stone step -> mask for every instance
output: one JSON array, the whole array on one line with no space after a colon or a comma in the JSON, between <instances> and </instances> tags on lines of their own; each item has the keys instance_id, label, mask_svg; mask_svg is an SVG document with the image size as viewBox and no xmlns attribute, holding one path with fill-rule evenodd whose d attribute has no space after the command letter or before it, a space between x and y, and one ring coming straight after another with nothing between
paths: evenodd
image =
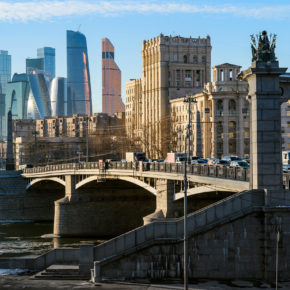
<instances>
[{"instance_id":1,"label":"stone step","mask_svg":"<svg viewBox=\"0 0 290 290\"><path fill-rule=\"evenodd\" d=\"M79 266L77 265L51 265L46 269L34 275L33 279L42 280L89 280L90 278L89 276L81 275L80 276L79 270Z\"/></svg>"},{"instance_id":2,"label":"stone step","mask_svg":"<svg viewBox=\"0 0 290 290\"><path fill-rule=\"evenodd\" d=\"M34 276L33 279L40 280L89 280L90 278L89 276L71 275L63 276L65 275L55 275L51 276L39 275L38 274Z\"/></svg>"}]
</instances>

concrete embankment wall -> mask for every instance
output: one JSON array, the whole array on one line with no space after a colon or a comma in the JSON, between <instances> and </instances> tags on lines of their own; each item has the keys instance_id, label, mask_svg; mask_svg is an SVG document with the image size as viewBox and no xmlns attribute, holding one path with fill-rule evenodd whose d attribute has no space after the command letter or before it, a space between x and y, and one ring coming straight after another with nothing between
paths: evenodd
<instances>
[{"instance_id":1,"label":"concrete embankment wall","mask_svg":"<svg viewBox=\"0 0 290 290\"><path fill-rule=\"evenodd\" d=\"M281 238L279 245L279 281L290 280L290 266L288 262L290 258L289 244L290 240L290 209L289 192L265 192L254 191L236 195L190 215L188 221L189 243L189 279L199 278L216 279L239 279L275 281L276 241L278 230ZM103 244L95 247L95 279L99 280L107 277L132 280L137 279L159 280L182 279L183 275L183 219L175 222L155 222L125 234Z\"/></svg>"},{"instance_id":2,"label":"concrete embankment wall","mask_svg":"<svg viewBox=\"0 0 290 290\"><path fill-rule=\"evenodd\" d=\"M47 221L53 221L54 215L54 201L64 196L64 188L59 185L50 183L43 183L40 185L36 185L32 188L26 191L27 182L20 174L20 172L11 171L0 172L0 220L24 220Z\"/></svg>"},{"instance_id":3,"label":"concrete embankment wall","mask_svg":"<svg viewBox=\"0 0 290 290\"><path fill-rule=\"evenodd\" d=\"M5 269L15 269L17 268L22 269L26 269L34 271L40 271L51 265L56 263L65 264L65 263L70 264L79 264L80 258L80 249L67 248L55 249L44 254L40 256L33 257L33 256L28 257L8 258L0 258L0 268Z\"/></svg>"}]
</instances>

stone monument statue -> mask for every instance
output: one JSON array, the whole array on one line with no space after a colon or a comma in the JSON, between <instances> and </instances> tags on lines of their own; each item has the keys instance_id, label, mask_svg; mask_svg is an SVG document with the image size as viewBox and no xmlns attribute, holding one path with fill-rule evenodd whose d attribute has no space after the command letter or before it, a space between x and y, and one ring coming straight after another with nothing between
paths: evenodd
<instances>
[{"instance_id":1,"label":"stone monument statue","mask_svg":"<svg viewBox=\"0 0 290 290\"><path fill-rule=\"evenodd\" d=\"M276 34L272 35L271 33L270 37L270 41L269 39L266 31L262 31L262 33L257 34L256 37L253 35L251 35L251 39L252 41L251 45L252 53L252 62L257 61L267 62L269 61L271 62L276 61L275 53L276 39L277 35Z\"/></svg>"}]
</instances>

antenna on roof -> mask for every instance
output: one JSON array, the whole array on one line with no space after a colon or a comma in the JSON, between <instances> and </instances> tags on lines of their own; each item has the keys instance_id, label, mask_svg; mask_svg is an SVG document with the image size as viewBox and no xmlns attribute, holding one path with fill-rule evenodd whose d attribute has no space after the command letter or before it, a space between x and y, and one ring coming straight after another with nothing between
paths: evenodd
<instances>
[{"instance_id":1,"label":"antenna on roof","mask_svg":"<svg viewBox=\"0 0 290 290\"><path fill-rule=\"evenodd\" d=\"M77 32L79 32L81 25L81 23L78 27Z\"/></svg>"}]
</instances>

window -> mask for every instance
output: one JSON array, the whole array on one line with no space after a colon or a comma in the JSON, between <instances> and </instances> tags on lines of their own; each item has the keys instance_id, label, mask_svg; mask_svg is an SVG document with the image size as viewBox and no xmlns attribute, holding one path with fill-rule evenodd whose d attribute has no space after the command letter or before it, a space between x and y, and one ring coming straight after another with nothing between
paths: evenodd
<instances>
[{"instance_id":1,"label":"window","mask_svg":"<svg viewBox=\"0 0 290 290\"><path fill-rule=\"evenodd\" d=\"M228 107L229 111L229 114L233 116L236 116L236 102L234 100L230 100L229 103L229 109Z\"/></svg>"},{"instance_id":2,"label":"window","mask_svg":"<svg viewBox=\"0 0 290 290\"><path fill-rule=\"evenodd\" d=\"M224 81L224 72L222 68L220 71L220 81Z\"/></svg>"},{"instance_id":3,"label":"window","mask_svg":"<svg viewBox=\"0 0 290 290\"><path fill-rule=\"evenodd\" d=\"M199 87L200 85L200 70L197 70L196 73L196 86Z\"/></svg>"},{"instance_id":4,"label":"window","mask_svg":"<svg viewBox=\"0 0 290 290\"><path fill-rule=\"evenodd\" d=\"M186 62L187 64L187 55L184 55L183 59L185 64Z\"/></svg>"},{"instance_id":5,"label":"window","mask_svg":"<svg viewBox=\"0 0 290 290\"><path fill-rule=\"evenodd\" d=\"M231 68L229 71L229 80L232 81L233 79L233 71Z\"/></svg>"},{"instance_id":6,"label":"window","mask_svg":"<svg viewBox=\"0 0 290 290\"><path fill-rule=\"evenodd\" d=\"M193 56L193 63L196 64L198 63L198 58L195 54L195 56Z\"/></svg>"},{"instance_id":7,"label":"window","mask_svg":"<svg viewBox=\"0 0 290 290\"><path fill-rule=\"evenodd\" d=\"M185 87L191 87L192 85L192 72L190 70L186 70L185 73Z\"/></svg>"},{"instance_id":8,"label":"window","mask_svg":"<svg viewBox=\"0 0 290 290\"><path fill-rule=\"evenodd\" d=\"M176 70L176 87L180 87L181 75L181 74L180 70Z\"/></svg>"},{"instance_id":9,"label":"window","mask_svg":"<svg viewBox=\"0 0 290 290\"><path fill-rule=\"evenodd\" d=\"M202 63L205 64L206 62L206 56L202 56Z\"/></svg>"}]
</instances>

